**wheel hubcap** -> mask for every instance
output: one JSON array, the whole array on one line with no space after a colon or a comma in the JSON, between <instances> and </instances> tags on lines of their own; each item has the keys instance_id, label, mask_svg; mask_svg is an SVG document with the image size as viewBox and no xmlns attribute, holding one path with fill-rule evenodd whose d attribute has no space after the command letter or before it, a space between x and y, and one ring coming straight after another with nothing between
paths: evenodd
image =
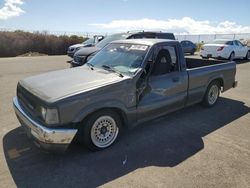
<instances>
[{"instance_id":1,"label":"wheel hubcap","mask_svg":"<svg viewBox=\"0 0 250 188\"><path fill-rule=\"evenodd\" d=\"M108 116L101 116L95 121L91 129L91 137L93 144L97 146L97 147L104 148L110 146L115 140L118 134L119 130L115 121L112 117Z\"/></svg>"},{"instance_id":2,"label":"wheel hubcap","mask_svg":"<svg viewBox=\"0 0 250 188\"><path fill-rule=\"evenodd\" d=\"M210 105L213 105L216 101L218 97L219 93L219 89L217 85L213 85L210 89L208 95L208 101Z\"/></svg>"}]
</instances>

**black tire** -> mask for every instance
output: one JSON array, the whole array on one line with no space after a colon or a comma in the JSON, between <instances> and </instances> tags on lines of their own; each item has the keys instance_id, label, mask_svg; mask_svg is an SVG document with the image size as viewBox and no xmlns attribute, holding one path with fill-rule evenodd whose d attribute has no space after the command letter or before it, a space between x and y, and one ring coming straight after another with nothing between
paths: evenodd
<instances>
[{"instance_id":1,"label":"black tire","mask_svg":"<svg viewBox=\"0 0 250 188\"><path fill-rule=\"evenodd\" d=\"M247 60L249 60L250 56L250 50L249 50L246 55L244 59Z\"/></svg>"},{"instance_id":2,"label":"black tire","mask_svg":"<svg viewBox=\"0 0 250 188\"><path fill-rule=\"evenodd\" d=\"M92 151L97 151L105 149L111 146L116 141L120 130L122 126L121 127L122 123L121 120L118 114L114 111L109 109L104 109L106 110L101 110L96 112L91 115L85 120L83 122L80 126L79 131L78 138L80 142L86 146ZM96 121L98 121L99 118L103 117L107 117L107 116L112 118L115 122L118 129L117 135L113 138L115 139L109 142L111 143L106 146L98 146L92 138L93 138L91 132L93 131L92 127L94 126ZM101 134L101 130L99 130L100 133L98 134ZM108 130L107 128L106 132Z\"/></svg>"},{"instance_id":3,"label":"black tire","mask_svg":"<svg viewBox=\"0 0 250 188\"><path fill-rule=\"evenodd\" d=\"M221 87L219 82L218 81L214 81L212 82L211 82L207 88L206 92L203 98L202 105L206 107L210 107L214 106L217 102L220 94L220 91ZM215 88L217 88L217 91L219 92L215 93L211 93L211 90ZM212 94L216 95L213 97L215 97L214 101L211 101L212 96L210 95Z\"/></svg>"},{"instance_id":4,"label":"black tire","mask_svg":"<svg viewBox=\"0 0 250 188\"><path fill-rule=\"evenodd\" d=\"M203 58L201 59L205 59L208 60L210 58L206 57L200 56Z\"/></svg>"},{"instance_id":5,"label":"black tire","mask_svg":"<svg viewBox=\"0 0 250 188\"><path fill-rule=\"evenodd\" d=\"M235 52L232 52L229 57L228 60L233 61L235 57Z\"/></svg>"}]
</instances>

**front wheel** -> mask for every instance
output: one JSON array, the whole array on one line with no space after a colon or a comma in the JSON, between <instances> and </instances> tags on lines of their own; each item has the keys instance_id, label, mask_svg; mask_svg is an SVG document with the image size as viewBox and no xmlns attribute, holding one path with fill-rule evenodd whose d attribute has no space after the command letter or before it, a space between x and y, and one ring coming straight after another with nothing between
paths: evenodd
<instances>
[{"instance_id":1,"label":"front wheel","mask_svg":"<svg viewBox=\"0 0 250 188\"><path fill-rule=\"evenodd\" d=\"M112 110L106 109L108 110L102 110L97 112L93 114L89 117L84 125L80 125L82 126L80 130L79 140L85 144L90 150L95 151L101 150L106 148L112 145L115 141L116 140L119 133L119 129L121 126L121 122L120 118L118 114Z\"/></svg>"},{"instance_id":2,"label":"front wheel","mask_svg":"<svg viewBox=\"0 0 250 188\"><path fill-rule=\"evenodd\" d=\"M235 58L235 54L236 53L232 52L229 57L228 60L233 61Z\"/></svg>"},{"instance_id":3,"label":"front wheel","mask_svg":"<svg viewBox=\"0 0 250 188\"><path fill-rule=\"evenodd\" d=\"M246 55L245 58L245 60L249 60L250 56L250 50L249 50Z\"/></svg>"},{"instance_id":4,"label":"front wheel","mask_svg":"<svg viewBox=\"0 0 250 188\"><path fill-rule=\"evenodd\" d=\"M207 107L211 107L215 105L219 97L220 91L220 86L219 82L215 81L211 82L213 83L210 83L208 87L202 102L203 106Z\"/></svg>"}]
</instances>

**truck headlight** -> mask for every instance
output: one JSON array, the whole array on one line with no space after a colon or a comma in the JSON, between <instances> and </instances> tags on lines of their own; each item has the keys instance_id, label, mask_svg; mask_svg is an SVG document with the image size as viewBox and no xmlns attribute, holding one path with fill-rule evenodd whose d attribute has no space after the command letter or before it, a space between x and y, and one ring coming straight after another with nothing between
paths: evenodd
<instances>
[{"instance_id":1,"label":"truck headlight","mask_svg":"<svg viewBox=\"0 0 250 188\"><path fill-rule=\"evenodd\" d=\"M49 108L41 107L41 115L46 124L57 124L59 123L58 110L55 108Z\"/></svg>"}]
</instances>

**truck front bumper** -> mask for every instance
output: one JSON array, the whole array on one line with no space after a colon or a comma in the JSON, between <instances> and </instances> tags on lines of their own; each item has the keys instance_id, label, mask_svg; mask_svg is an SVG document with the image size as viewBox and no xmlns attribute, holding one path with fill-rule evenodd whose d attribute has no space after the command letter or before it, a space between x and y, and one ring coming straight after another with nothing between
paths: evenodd
<instances>
[{"instance_id":1,"label":"truck front bumper","mask_svg":"<svg viewBox=\"0 0 250 188\"><path fill-rule=\"evenodd\" d=\"M21 124L25 129L28 136L34 139L36 145L40 147L48 150L59 151L65 151L68 147L70 143L71 143L77 132L77 129L66 129L62 128L58 129L52 128L48 128L43 125L40 123L32 119L23 109L19 102L17 97L13 97L13 104L16 115L18 119Z\"/></svg>"}]
</instances>

